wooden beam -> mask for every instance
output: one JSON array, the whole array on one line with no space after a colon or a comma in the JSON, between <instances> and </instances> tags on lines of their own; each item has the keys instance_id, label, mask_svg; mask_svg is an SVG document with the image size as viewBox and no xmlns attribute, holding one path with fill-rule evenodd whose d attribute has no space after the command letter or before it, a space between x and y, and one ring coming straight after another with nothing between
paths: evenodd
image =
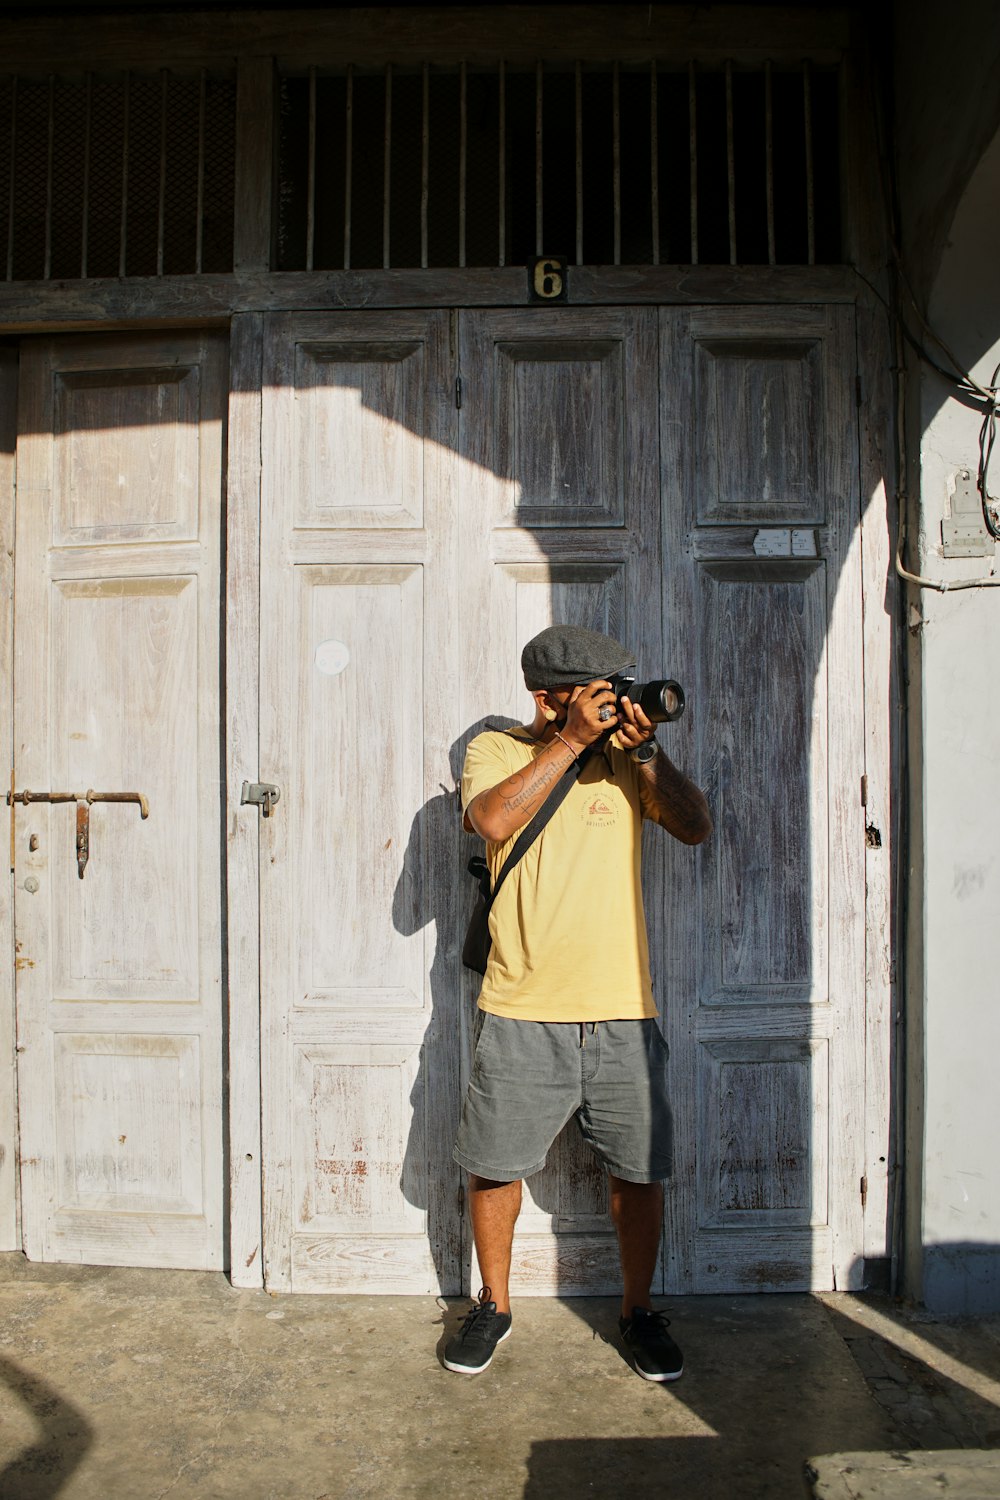
<instances>
[{"instance_id":1,"label":"wooden beam","mask_svg":"<svg viewBox=\"0 0 1000 1500\"><path fill-rule=\"evenodd\" d=\"M272 59L265 57L239 60L237 81L235 190L234 195L234 271L269 271L271 263L272 230L275 186L275 141L274 120L276 75Z\"/></svg>"},{"instance_id":2,"label":"wooden beam","mask_svg":"<svg viewBox=\"0 0 1000 1500\"><path fill-rule=\"evenodd\" d=\"M242 782L258 780L258 611L262 333L263 317L252 313L232 320L228 430L226 595L227 894L228 898L230 1272L234 1286L258 1287L263 1284L260 1100L259 924L259 813L240 804Z\"/></svg>"},{"instance_id":3,"label":"wooden beam","mask_svg":"<svg viewBox=\"0 0 1000 1500\"><path fill-rule=\"evenodd\" d=\"M849 484L833 528L833 544L826 561L829 588L824 652L827 680L829 805L826 835L830 864L828 980L834 1032L829 1051L829 1103L831 1123L846 1120L858 1105L857 1090L865 1079L866 1043L865 928L856 915L865 884L864 809L860 806L865 762L865 703L859 702L858 673L863 670L864 595L862 582L863 542L856 511L852 516L848 496L854 488L862 408L851 388L849 373L857 358L857 326L847 309L830 310L832 369L842 373L823 394L831 444L824 461ZM829 1175L831 1246L834 1286L845 1291L862 1289L865 1269L857 1254L864 1242L865 1208L853 1142L849 1149L831 1152Z\"/></svg>"},{"instance_id":4,"label":"wooden beam","mask_svg":"<svg viewBox=\"0 0 1000 1500\"><path fill-rule=\"evenodd\" d=\"M767 57L832 62L840 56L849 42L849 12L845 9L815 11L792 5L682 7L626 5L531 6L389 9L231 11L151 14L138 18L117 14L18 19L0 24L0 40L5 70L121 67L150 68L228 64L234 55L275 58L303 68L349 60L366 65L419 59L452 65L466 58L471 65L493 63L503 55L509 62L533 64L538 57L570 56L585 61L609 61L609 49L621 60L648 61L652 56L762 62Z\"/></svg>"},{"instance_id":5,"label":"wooden beam","mask_svg":"<svg viewBox=\"0 0 1000 1500\"><path fill-rule=\"evenodd\" d=\"M225 325L233 314L253 312L456 306L525 306L529 300L525 267L492 269L265 273L77 281L0 283L0 332L106 329L131 326L185 326L207 322ZM569 305L615 305L717 303L854 303L862 286L849 267L622 266L569 268Z\"/></svg>"},{"instance_id":6,"label":"wooden beam","mask_svg":"<svg viewBox=\"0 0 1000 1500\"><path fill-rule=\"evenodd\" d=\"M4 1143L0 1161L0 1251L20 1249L18 1214L18 1147L15 1032L15 954L14 950L12 850L9 839L10 811L4 806L3 862L5 898L0 903L0 1139ZM15 465L18 356L16 348L0 349L0 679L4 684L0 699L0 744L3 748L5 784L13 763L13 576Z\"/></svg>"},{"instance_id":7,"label":"wooden beam","mask_svg":"<svg viewBox=\"0 0 1000 1500\"><path fill-rule=\"evenodd\" d=\"M871 279L878 278L887 256L888 224L887 186L882 173L875 115L880 108L879 94L884 88L878 77L869 40L859 26L856 43L840 69L840 185L843 256Z\"/></svg>"},{"instance_id":8,"label":"wooden beam","mask_svg":"<svg viewBox=\"0 0 1000 1500\"><path fill-rule=\"evenodd\" d=\"M885 307L867 290L857 308L859 366L858 377L865 726L865 904L866 966L864 1175L867 1181L864 1229L864 1257L878 1259L892 1254L892 1220L902 1186L894 1156L895 1107L893 1080L904 1059L894 1056L897 954L902 941L901 914L896 908L894 875L899 854L894 837L902 788L900 770L902 723L898 666L893 637L899 609L899 583L893 565L894 541L890 516L896 484L896 461L893 449L894 411L892 339Z\"/></svg>"}]
</instances>

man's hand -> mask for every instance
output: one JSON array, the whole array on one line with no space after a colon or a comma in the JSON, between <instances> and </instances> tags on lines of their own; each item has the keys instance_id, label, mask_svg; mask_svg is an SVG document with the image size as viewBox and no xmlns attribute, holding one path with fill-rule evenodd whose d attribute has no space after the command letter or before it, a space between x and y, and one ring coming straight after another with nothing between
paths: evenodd
<instances>
[{"instance_id":1,"label":"man's hand","mask_svg":"<svg viewBox=\"0 0 1000 1500\"><path fill-rule=\"evenodd\" d=\"M615 696L608 681L597 679L589 683L574 688L568 702L565 722L558 732L579 751L596 742L603 734L618 727L623 722L617 708Z\"/></svg>"},{"instance_id":2,"label":"man's hand","mask_svg":"<svg viewBox=\"0 0 1000 1500\"><path fill-rule=\"evenodd\" d=\"M619 720L617 738L624 750L630 751L654 737L655 726L649 719L641 707L626 697L621 701L622 715Z\"/></svg>"},{"instance_id":3,"label":"man's hand","mask_svg":"<svg viewBox=\"0 0 1000 1500\"><path fill-rule=\"evenodd\" d=\"M640 793L646 813L680 841L692 845L700 843L710 836L713 826L706 799L700 789L676 767L659 746L660 753L640 765ZM621 704L622 712L617 738L623 749L629 752L653 738L656 728L639 705L624 697Z\"/></svg>"}]
</instances>

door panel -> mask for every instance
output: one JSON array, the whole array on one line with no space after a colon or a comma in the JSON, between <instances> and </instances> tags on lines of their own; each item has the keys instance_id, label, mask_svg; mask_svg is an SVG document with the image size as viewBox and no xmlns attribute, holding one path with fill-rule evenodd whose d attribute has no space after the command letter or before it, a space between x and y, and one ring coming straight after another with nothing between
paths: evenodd
<instances>
[{"instance_id":1,"label":"door panel","mask_svg":"<svg viewBox=\"0 0 1000 1500\"><path fill-rule=\"evenodd\" d=\"M221 955L219 743L219 610L223 343L211 337L146 336L134 339L56 339L25 346L21 368L15 592L15 787L57 791L139 792L149 800L148 820L134 803L94 803L89 810L89 857L79 869L77 822L87 802L15 806L17 989L24 1243L31 1258L158 1266L221 1266Z\"/></svg>"},{"instance_id":2,"label":"door panel","mask_svg":"<svg viewBox=\"0 0 1000 1500\"><path fill-rule=\"evenodd\" d=\"M514 526L622 526L625 504L624 402L627 388L620 320L613 320L614 334L609 339L583 335L584 326L591 335L608 316L603 313L558 333L550 319L535 329L516 316L506 318L507 338L500 322L491 344L476 344L475 314L466 315L467 348L488 361L485 373L491 396L489 432L481 434L490 447L492 471L500 482L495 496L507 502L502 521ZM466 377L478 383L480 371L465 364Z\"/></svg>"},{"instance_id":3,"label":"door panel","mask_svg":"<svg viewBox=\"0 0 1000 1500\"><path fill-rule=\"evenodd\" d=\"M296 342L294 357L295 411L290 414L298 463L295 517L296 527L393 528L422 526L424 485L422 445L412 437L423 429L427 391L426 348L421 338L380 340L373 329L369 338Z\"/></svg>"},{"instance_id":4,"label":"door panel","mask_svg":"<svg viewBox=\"0 0 1000 1500\"><path fill-rule=\"evenodd\" d=\"M454 430L456 416L447 313L272 317L265 345L261 600L261 774L283 790L272 816L261 820L262 991L266 1279L270 1289L319 1290L454 1291L459 1283L458 1169L449 1162L457 1085L455 950L458 833L450 749L459 732L455 695Z\"/></svg>"},{"instance_id":5,"label":"door panel","mask_svg":"<svg viewBox=\"0 0 1000 1500\"><path fill-rule=\"evenodd\" d=\"M661 315L667 632L670 660L693 693L676 738L682 760L709 791L716 831L701 853L696 891L682 875L683 853L668 850L672 976L666 1009L681 1165L667 1199L667 1289L702 1292L860 1285L862 1138L854 1127L863 1099L864 977L860 575L855 536L858 472L852 396L853 314L849 309L693 309Z\"/></svg>"},{"instance_id":6,"label":"door panel","mask_svg":"<svg viewBox=\"0 0 1000 1500\"><path fill-rule=\"evenodd\" d=\"M422 569L414 564L297 567L294 574L298 627L297 658L313 667L302 679L298 723L303 784L311 789L310 808L298 854L304 887L322 920L304 927L300 944L302 992L296 1003L357 1014L360 1009L399 1008L422 1011L425 1003L426 960L424 936L414 943L392 923L400 850L405 849L412 817L423 801L422 748L418 718L410 711L423 694ZM317 664L317 655L328 642L344 643L352 656L344 668L331 676ZM365 871L363 882L345 887L345 871ZM376 704L373 738L359 736L358 727L372 718ZM376 939L371 927L376 915L385 922Z\"/></svg>"},{"instance_id":7,"label":"door panel","mask_svg":"<svg viewBox=\"0 0 1000 1500\"><path fill-rule=\"evenodd\" d=\"M52 580L50 599L52 680L50 778L56 788L141 789L161 816L142 822L135 804L96 806L91 810L91 856L81 882L77 871L75 818L67 811L52 812L53 984L57 1001L100 1002L119 997L133 1006L156 1000L187 1000L199 987L198 916L198 845L202 808L195 796L179 794L179 788L198 786L198 699L190 690L198 676L199 590L197 577L165 576ZM105 705L104 715L95 715L94 703Z\"/></svg>"},{"instance_id":8,"label":"door panel","mask_svg":"<svg viewBox=\"0 0 1000 1500\"><path fill-rule=\"evenodd\" d=\"M713 753L718 770L715 837L704 851L706 903L702 931L702 971L706 981L701 1004L721 1006L826 1002L828 893L826 766L826 676L823 659L827 575L819 563L791 565L791 577L780 562L770 565L770 577L746 580L738 563L719 565L707 561L700 566L699 623L706 672L698 708L699 727L714 739ZM766 817L749 815L761 798L761 777L780 770L781 795L768 804ZM818 682L819 710L813 712L814 685ZM768 764L778 750L781 766Z\"/></svg>"}]
</instances>

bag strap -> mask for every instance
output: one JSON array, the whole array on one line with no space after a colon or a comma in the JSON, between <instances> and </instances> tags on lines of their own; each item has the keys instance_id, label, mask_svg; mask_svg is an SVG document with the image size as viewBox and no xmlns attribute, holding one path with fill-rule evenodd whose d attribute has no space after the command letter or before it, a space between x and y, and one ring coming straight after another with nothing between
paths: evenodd
<instances>
[{"instance_id":1,"label":"bag strap","mask_svg":"<svg viewBox=\"0 0 1000 1500\"><path fill-rule=\"evenodd\" d=\"M488 914L506 877L538 837L557 810L596 749L596 743L586 748L564 774L555 788L540 808L520 833L501 869L491 892L483 889ZM488 867L483 857L478 855L469 861L468 869L479 881L482 889L484 882L484 873L488 880Z\"/></svg>"}]
</instances>

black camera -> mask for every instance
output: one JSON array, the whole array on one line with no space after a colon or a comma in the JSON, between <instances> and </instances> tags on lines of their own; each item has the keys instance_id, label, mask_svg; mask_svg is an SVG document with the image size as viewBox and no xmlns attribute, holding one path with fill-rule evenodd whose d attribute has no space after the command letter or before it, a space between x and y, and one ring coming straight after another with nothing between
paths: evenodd
<instances>
[{"instance_id":1,"label":"black camera","mask_svg":"<svg viewBox=\"0 0 1000 1500\"><path fill-rule=\"evenodd\" d=\"M679 683L669 679L660 679L642 683L628 673L615 673L608 678L620 709L621 701L626 698L640 707L650 721L655 724L677 720L684 713L685 701L684 693Z\"/></svg>"}]
</instances>

